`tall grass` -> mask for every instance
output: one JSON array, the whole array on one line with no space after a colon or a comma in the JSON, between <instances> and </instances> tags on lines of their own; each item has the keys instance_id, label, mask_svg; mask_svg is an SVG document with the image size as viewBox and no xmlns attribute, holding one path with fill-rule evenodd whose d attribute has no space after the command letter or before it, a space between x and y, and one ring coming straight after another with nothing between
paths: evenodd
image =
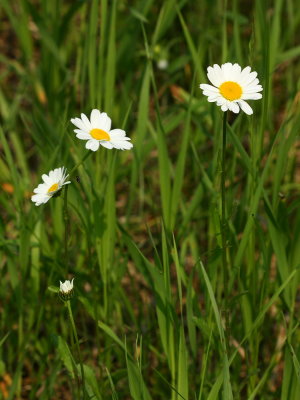
<instances>
[{"instance_id":1,"label":"tall grass","mask_svg":"<svg viewBox=\"0 0 300 400\"><path fill-rule=\"evenodd\" d=\"M167 0L163 1L54 1L0 0L1 7L0 170L1 196L1 281L0 393L3 399L57 399L80 398L75 382L81 373L68 319L68 309L56 294L59 280L74 278L75 295L71 302L83 360L86 393L90 399L179 400L258 399L298 400L300 391L299 303L300 225L299 196L299 101L300 11L296 0L208 1ZM78 171L68 191L69 237L68 267L64 252L64 197L52 199L45 206L35 207L30 197L42 174L64 165L69 171L87 154L83 142L76 139L69 120L82 112L89 114L93 107L108 112L114 127L123 127L134 144L133 151L101 150L90 155ZM228 116L226 160L227 246L222 246L220 218L220 184L223 113L213 104L209 104L197 86L206 81L206 66L227 61L248 65L257 71L264 89L262 101L253 102L254 114L250 117L243 114ZM224 288L222 251L226 251L229 277ZM159 59L167 59L167 69L158 69Z\"/></svg>"}]
</instances>

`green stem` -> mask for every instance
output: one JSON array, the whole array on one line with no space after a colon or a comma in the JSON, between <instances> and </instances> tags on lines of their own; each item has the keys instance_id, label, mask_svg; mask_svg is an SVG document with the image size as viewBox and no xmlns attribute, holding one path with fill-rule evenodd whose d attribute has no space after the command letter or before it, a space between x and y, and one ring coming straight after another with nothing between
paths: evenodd
<instances>
[{"instance_id":1,"label":"green stem","mask_svg":"<svg viewBox=\"0 0 300 400\"><path fill-rule=\"evenodd\" d=\"M226 348L228 352L229 346L230 329L229 314L229 306L228 308L229 298L228 286L229 272L227 262L227 242L226 238L227 234L226 209L225 180L226 182L226 137L227 115L228 112L225 111L223 119L222 149L221 182L221 227L222 249L222 265L224 281L223 287L224 289L225 320L225 332Z\"/></svg>"},{"instance_id":2,"label":"green stem","mask_svg":"<svg viewBox=\"0 0 300 400\"><path fill-rule=\"evenodd\" d=\"M68 245L69 237L69 224L68 203L68 186L67 184L64 190L64 198L63 215L65 228L64 243L64 253L65 259L66 273L66 277L68 273L69 261ZM74 166L69 174L69 179L72 179L72 177L81 164L82 165L85 160L92 154L92 151L87 151L89 152L86 152L83 158Z\"/></svg>"},{"instance_id":3,"label":"green stem","mask_svg":"<svg viewBox=\"0 0 300 400\"><path fill-rule=\"evenodd\" d=\"M225 183L226 177L225 172L226 140L226 134L227 114L225 111L223 119L223 127L222 144L221 179L221 228L222 250L222 262L224 281L224 286L225 302L227 302L228 292L228 272L226 254L226 206L225 187Z\"/></svg>"},{"instance_id":4,"label":"green stem","mask_svg":"<svg viewBox=\"0 0 300 400\"><path fill-rule=\"evenodd\" d=\"M64 260L66 268L66 277L68 274L69 259L68 246L69 224L69 217L67 204L68 200L68 185L66 185L64 195L64 200L63 215L65 228L64 243L64 252L65 260Z\"/></svg>"},{"instance_id":5,"label":"green stem","mask_svg":"<svg viewBox=\"0 0 300 400\"><path fill-rule=\"evenodd\" d=\"M69 174L69 175L70 180L80 165L84 163L83 162L92 154L92 151L88 151L81 160L81 161L74 166Z\"/></svg>"},{"instance_id":6,"label":"green stem","mask_svg":"<svg viewBox=\"0 0 300 400\"><path fill-rule=\"evenodd\" d=\"M80 367L81 375L81 379L83 396L83 400L85 399L85 380L83 364L81 354L78 337L76 328L73 316L71 307L70 300L66 301L72 328L74 336L77 349L78 353Z\"/></svg>"}]
</instances>

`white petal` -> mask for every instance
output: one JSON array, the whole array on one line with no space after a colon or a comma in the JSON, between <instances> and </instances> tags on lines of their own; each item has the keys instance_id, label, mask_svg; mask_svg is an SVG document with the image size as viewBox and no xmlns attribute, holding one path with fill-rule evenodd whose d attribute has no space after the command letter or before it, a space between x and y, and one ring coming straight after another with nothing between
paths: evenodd
<instances>
[{"instance_id":1,"label":"white petal","mask_svg":"<svg viewBox=\"0 0 300 400\"><path fill-rule=\"evenodd\" d=\"M77 133L82 133L87 134L89 133L85 130L78 129L74 129L74 132Z\"/></svg>"},{"instance_id":2,"label":"white petal","mask_svg":"<svg viewBox=\"0 0 300 400\"><path fill-rule=\"evenodd\" d=\"M229 108L232 112L237 113L239 113L240 109L237 103L233 102L230 102Z\"/></svg>"},{"instance_id":3,"label":"white petal","mask_svg":"<svg viewBox=\"0 0 300 400\"><path fill-rule=\"evenodd\" d=\"M220 106L227 103L227 100L225 98L221 97L217 99L217 105Z\"/></svg>"},{"instance_id":4,"label":"white petal","mask_svg":"<svg viewBox=\"0 0 300 400\"><path fill-rule=\"evenodd\" d=\"M247 86L255 80L257 75L257 72L254 71L252 72L241 79L240 83L242 84L240 85Z\"/></svg>"},{"instance_id":5,"label":"white petal","mask_svg":"<svg viewBox=\"0 0 300 400\"><path fill-rule=\"evenodd\" d=\"M87 128L88 131L91 130L91 124L89 120L85 114L81 113L81 118L84 124Z\"/></svg>"},{"instance_id":6,"label":"white petal","mask_svg":"<svg viewBox=\"0 0 300 400\"><path fill-rule=\"evenodd\" d=\"M116 149L125 150L130 150L133 146L134 145L130 142L125 140L124 141L116 142L113 143L113 145Z\"/></svg>"},{"instance_id":7,"label":"white petal","mask_svg":"<svg viewBox=\"0 0 300 400\"><path fill-rule=\"evenodd\" d=\"M256 77L251 83L247 85L243 85L244 90L248 89L249 87L256 86L259 84L259 81Z\"/></svg>"},{"instance_id":8,"label":"white petal","mask_svg":"<svg viewBox=\"0 0 300 400\"><path fill-rule=\"evenodd\" d=\"M96 118L94 118L94 122L92 124L92 128L96 128L104 130L105 132L109 132L111 127L111 120L106 113L105 114L104 112L99 115L100 114L96 114Z\"/></svg>"},{"instance_id":9,"label":"white petal","mask_svg":"<svg viewBox=\"0 0 300 400\"><path fill-rule=\"evenodd\" d=\"M99 147L99 141L93 139L89 139L91 140L88 140L85 147L88 149L92 150L93 151L97 151Z\"/></svg>"},{"instance_id":10,"label":"white petal","mask_svg":"<svg viewBox=\"0 0 300 400\"><path fill-rule=\"evenodd\" d=\"M120 137L122 138L126 136L126 132L124 130L118 129L114 129L110 131L109 134L111 138L118 138L116 137L120 138Z\"/></svg>"},{"instance_id":11,"label":"white petal","mask_svg":"<svg viewBox=\"0 0 300 400\"><path fill-rule=\"evenodd\" d=\"M208 73L207 74L208 78L213 85L217 87L222 83L223 79L223 74L219 65L215 64L213 68L212 67L208 67L207 69Z\"/></svg>"},{"instance_id":12,"label":"white petal","mask_svg":"<svg viewBox=\"0 0 300 400\"><path fill-rule=\"evenodd\" d=\"M262 91L263 89L261 85L257 85L255 86L250 86L244 89L243 92L244 93L254 93Z\"/></svg>"},{"instance_id":13,"label":"white petal","mask_svg":"<svg viewBox=\"0 0 300 400\"><path fill-rule=\"evenodd\" d=\"M100 143L99 141L100 145L108 149L112 149L114 147L112 143L108 141L100 141Z\"/></svg>"},{"instance_id":14,"label":"white petal","mask_svg":"<svg viewBox=\"0 0 300 400\"><path fill-rule=\"evenodd\" d=\"M232 64L230 63L226 63L221 66L221 68L223 73L224 81L228 81L232 80Z\"/></svg>"},{"instance_id":15,"label":"white petal","mask_svg":"<svg viewBox=\"0 0 300 400\"><path fill-rule=\"evenodd\" d=\"M215 92L205 90L204 92L203 90L203 95L210 97L209 96L221 95L219 94L218 94Z\"/></svg>"},{"instance_id":16,"label":"white petal","mask_svg":"<svg viewBox=\"0 0 300 400\"><path fill-rule=\"evenodd\" d=\"M42 177L43 181L47 184L51 183L51 181L49 177L47 176L49 175L43 174Z\"/></svg>"},{"instance_id":17,"label":"white petal","mask_svg":"<svg viewBox=\"0 0 300 400\"><path fill-rule=\"evenodd\" d=\"M31 198L32 201L36 203L35 205L38 206L38 205L46 203L51 197L52 196L44 195L33 195Z\"/></svg>"},{"instance_id":18,"label":"white petal","mask_svg":"<svg viewBox=\"0 0 300 400\"><path fill-rule=\"evenodd\" d=\"M43 183L44 184L39 184L38 187L33 190L34 193L45 193L47 190L49 186L47 183L47 185Z\"/></svg>"},{"instance_id":19,"label":"white petal","mask_svg":"<svg viewBox=\"0 0 300 400\"><path fill-rule=\"evenodd\" d=\"M251 107L243 100L239 100L238 102L241 108L246 114L251 115L253 114L253 111Z\"/></svg>"},{"instance_id":20,"label":"white petal","mask_svg":"<svg viewBox=\"0 0 300 400\"><path fill-rule=\"evenodd\" d=\"M219 89L211 85L207 84L200 84L200 88L204 91L210 92L219 93Z\"/></svg>"},{"instance_id":21,"label":"white petal","mask_svg":"<svg viewBox=\"0 0 300 400\"><path fill-rule=\"evenodd\" d=\"M87 140L91 139L91 135L87 133L85 133L81 131L81 132L76 134L76 137L83 140Z\"/></svg>"},{"instance_id":22,"label":"white petal","mask_svg":"<svg viewBox=\"0 0 300 400\"><path fill-rule=\"evenodd\" d=\"M71 122L78 128L84 131L88 131L89 130L88 126L86 126L82 120L78 118L73 118L75 119L71 119Z\"/></svg>"},{"instance_id":23,"label":"white petal","mask_svg":"<svg viewBox=\"0 0 300 400\"><path fill-rule=\"evenodd\" d=\"M223 104L221 107L221 109L224 113L225 112L228 110L227 104Z\"/></svg>"},{"instance_id":24,"label":"white petal","mask_svg":"<svg viewBox=\"0 0 300 400\"><path fill-rule=\"evenodd\" d=\"M95 126L99 125L99 121L101 113L98 109L93 109L90 116L90 120L92 127L97 127Z\"/></svg>"},{"instance_id":25,"label":"white petal","mask_svg":"<svg viewBox=\"0 0 300 400\"><path fill-rule=\"evenodd\" d=\"M231 71L233 76L236 78L240 78L239 77L241 73L241 66L239 64L235 63L232 67L232 71Z\"/></svg>"},{"instance_id":26,"label":"white petal","mask_svg":"<svg viewBox=\"0 0 300 400\"><path fill-rule=\"evenodd\" d=\"M208 102L214 102L219 98L222 96L218 95L210 95L212 96L208 96Z\"/></svg>"},{"instance_id":27,"label":"white petal","mask_svg":"<svg viewBox=\"0 0 300 400\"><path fill-rule=\"evenodd\" d=\"M62 169L60 168L56 168L54 171L53 177L55 181L54 183L58 183L56 182L59 181L61 179L62 175Z\"/></svg>"},{"instance_id":28,"label":"white petal","mask_svg":"<svg viewBox=\"0 0 300 400\"><path fill-rule=\"evenodd\" d=\"M262 94L260 93L244 93L241 98L244 100L257 100L262 98Z\"/></svg>"},{"instance_id":29,"label":"white petal","mask_svg":"<svg viewBox=\"0 0 300 400\"><path fill-rule=\"evenodd\" d=\"M244 68L241 73L241 79L248 75L251 71L251 67L249 66L248 66Z\"/></svg>"},{"instance_id":30,"label":"white petal","mask_svg":"<svg viewBox=\"0 0 300 400\"><path fill-rule=\"evenodd\" d=\"M42 195L40 194L34 194L36 195L32 195L31 198L32 201L35 202L39 201L42 197Z\"/></svg>"}]
</instances>

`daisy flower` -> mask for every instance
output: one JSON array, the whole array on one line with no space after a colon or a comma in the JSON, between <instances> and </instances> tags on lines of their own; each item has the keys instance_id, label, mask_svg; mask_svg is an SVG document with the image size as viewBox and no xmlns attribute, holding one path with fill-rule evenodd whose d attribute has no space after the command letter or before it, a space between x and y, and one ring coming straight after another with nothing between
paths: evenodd
<instances>
[{"instance_id":1,"label":"daisy flower","mask_svg":"<svg viewBox=\"0 0 300 400\"><path fill-rule=\"evenodd\" d=\"M39 184L37 188L35 188L33 192L36 193L30 198L35 204L37 206L47 202L53 195L57 194L60 189L65 185L71 183L70 181L65 182L69 175L66 174L66 169L63 167L49 171L49 175L43 174L42 177L44 183Z\"/></svg>"},{"instance_id":2,"label":"daisy flower","mask_svg":"<svg viewBox=\"0 0 300 400\"><path fill-rule=\"evenodd\" d=\"M207 67L207 74L208 78L213 85L204 84L200 84L200 88L203 90L203 94L207 96L209 102L216 102L218 106L220 106L223 112L229 110L235 113L239 113L240 109L249 115L253 114L253 110L245 100L257 100L262 98L262 94L260 93L263 89L257 78L257 72L253 71L251 73L251 67L247 66L242 70L239 64L226 63L220 66L216 64L212 67Z\"/></svg>"},{"instance_id":3,"label":"daisy flower","mask_svg":"<svg viewBox=\"0 0 300 400\"><path fill-rule=\"evenodd\" d=\"M63 294L69 294L73 289L73 283L74 279L73 277L72 281L66 280L63 284L60 280L60 292Z\"/></svg>"},{"instance_id":4,"label":"daisy flower","mask_svg":"<svg viewBox=\"0 0 300 400\"><path fill-rule=\"evenodd\" d=\"M110 149L114 148L122 150L129 150L134 146L129 142L130 138L126 137L125 131L120 129L115 129L111 130L111 120L106 113L102 113L97 109L93 109L90 116L90 121L86 115L82 113L80 118L71 119L71 122L79 129L74 129L77 138L84 140L88 140L85 147L93 151L97 151L100 145L106 148Z\"/></svg>"},{"instance_id":5,"label":"daisy flower","mask_svg":"<svg viewBox=\"0 0 300 400\"><path fill-rule=\"evenodd\" d=\"M73 294L73 283L74 279L73 277L72 281L66 280L64 283L60 281L60 290L59 294L61 299L65 301L69 300L72 298Z\"/></svg>"}]
</instances>

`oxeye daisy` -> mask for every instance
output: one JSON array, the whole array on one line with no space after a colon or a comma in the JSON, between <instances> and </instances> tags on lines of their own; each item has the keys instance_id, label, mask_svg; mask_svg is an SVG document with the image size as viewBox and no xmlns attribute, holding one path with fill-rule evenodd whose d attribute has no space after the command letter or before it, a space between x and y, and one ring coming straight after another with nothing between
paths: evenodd
<instances>
[{"instance_id":1,"label":"oxeye daisy","mask_svg":"<svg viewBox=\"0 0 300 400\"><path fill-rule=\"evenodd\" d=\"M216 64L212 67L207 67L207 74L208 78L213 85L204 84L200 84L200 88L203 90L203 94L207 96L209 102L216 102L218 106L220 106L223 112L229 110L235 113L239 113L240 107L246 114L250 115L253 114L253 110L245 100L257 100L262 98L262 94L260 93L263 89L257 78L257 72L253 71L251 73L251 67L247 66L242 70L239 64L226 63L220 66Z\"/></svg>"},{"instance_id":2,"label":"oxeye daisy","mask_svg":"<svg viewBox=\"0 0 300 400\"><path fill-rule=\"evenodd\" d=\"M97 109L93 109L90 116L90 121L86 115L82 113L80 118L71 119L71 122L79 129L74 129L77 138L84 140L88 140L85 147L93 151L97 151L100 145L106 148L110 149L114 148L122 150L129 150L134 146L129 142L130 138L126 137L125 131L120 129L115 129L111 130L111 120L106 113L102 112L102 113Z\"/></svg>"},{"instance_id":3,"label":"oxeye daisy","mask_svg":"<svg viewBox=\"0 0 300 400\"><path fill-rule=\"evenodd\" d=\"M48 175L44 174L42 175L43 183L39 184L37 188L33 189L35 194L30 199L36 204L34 205L38 206L44 203L47 203L49 199L59 192L64 185L71 183L70 181L66 181L69 175L67 175L65 167L61 167L50 171Z\"/></svg>"},{"instance_id":4,"label":"oxeye daisy","mask_svg":"<svg viewBox=\"0 0 300 400\"><path fill-rule=\"evenodd\" d=\"M69 300L73 295L73 283L74 279L73 277L72 281L66 280L65 282L61 282L60 280L60 290L59 294L63 300Z\"/></svg>"},{"instance_id":5,"label":"oxeye daisy","mask_svg":"<svg viewBox=\"0 0 300 400\"><path fill-rule=\"evenodd\" d=\"M73 283L74 279L73 277L72 281L66 280L63 284L60 280L60 292L66 294L67 294L71 291L73 290Z\"/></svg>"}]
</instances>

